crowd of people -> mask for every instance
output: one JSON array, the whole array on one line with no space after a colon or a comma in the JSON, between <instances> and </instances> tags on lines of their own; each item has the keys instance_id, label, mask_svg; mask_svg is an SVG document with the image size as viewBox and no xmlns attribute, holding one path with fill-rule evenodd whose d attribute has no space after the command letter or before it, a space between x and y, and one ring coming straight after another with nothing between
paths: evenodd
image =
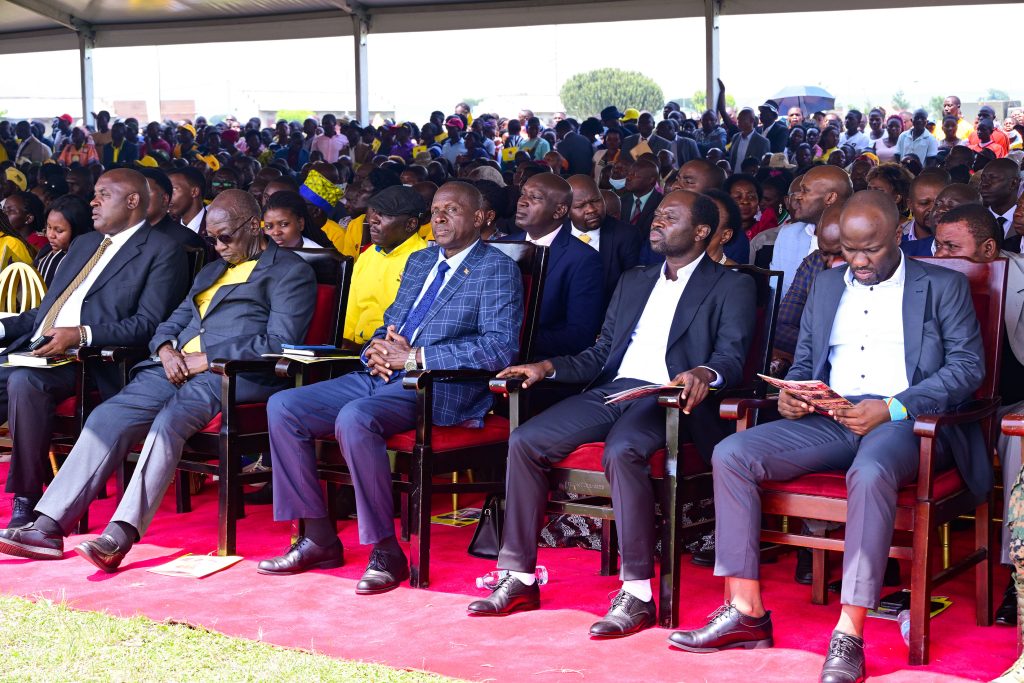
<instances>
[{"instance_id":1,"label":"crowd of people","mask_svg":"<svg viewBox=\"0 0 1024 683\"><path fill-rule=\"evenodd\" d=\"M654 625L655 507L647 460L666 444L664 414L655 397L605 404L612 393L652 383L683 386L684 423L714 474L716 530L694 555L726 580L727 603L703 627L671 634L672 645L693 652L772 646L773 630L759 587L759 482L823 470L848 470L849 511L839 619L823 666L822 682L853 682L865 678L863 623L895 568L887 559L898 488L916 477L919 449L912 418L952 408L972 396L986 373L979 331L965 277L912 256L955 256L977 261L1010 260L1000 387L1004 414L1024 408L1022 119L997 120L990 106L965 120L956 96L946 97L941 124L931 123L925 111L807 112L769 101L733 112L722 88L715 108L691 120L671 101L657 114L611 105L581 122L561 114L545 122L525 108L515 118L473 113L465 102L425 123L389 122L377 127L328 115L303 121L149 122L116 120L102 110L89 128L62 114L51 123L0 121L0 260L32 263L49 290L38 308L0 320L3 352L55 356L83 346L146 346L151 353L124 387L110 364L92 374L101 402L53 480L47 458L56 405L76 391L74 366L0 367L0 410L6 414L14 449L5 487L14 503L0 552L43 561L63 558L64 540L134 447L143 444L134 473L104 533L74 549L98 568L112 573L148 529L188 439L221 412L220 378L208 369L215 358L254 360L305 339L316 300L313 270L293 249L333 249L355 261L344 324L345 344L359 353L366 370L296 389L256 372L238 378L238 401L268 403L274 518L303 521L303 536L281 555L258 563L261 573L285 575L342 565L344 553L316 477L316 439L335 436L353 476L360 543L373 546L358 594L391 591L409 577L409 563L395 535L387 437L415 426L416 397L394 380L408 370L478 368L533 384L585 384L586 391L553 391L510 436L504 535L497 566L507 572L490 596L468 606L475 615L503 615L540 607L535 551L548 493L547 471L581 444L602 440L622 560L621 589L590 633L595 638L627 636ZM855 404L825 418L783 390L778 420L735 434L718 416L714 391L740 385L756 321L754 283L730 266L752 264L783 273L772 374L825 381ZM524 292L518 267L489 242L521 240L548 248L550 254L530 358L519 356ZM999 443L1005 502L1001 560L1024 571L1024 529L1020 529L1020 442L1005 436ZM993 471L974 425L952 428L937 457L942 468L956 467L976 497L991 495ZM493 405L486 386L437 383L433 423L478 427ZM996 614L999 624L1017 624L1017 569ZM795 580L810 582L810 555L799 554ZM902 315L909 308L927 311L923 321ZM807 533L825 533L809 519Z\"/></svg>"}]
</instances>

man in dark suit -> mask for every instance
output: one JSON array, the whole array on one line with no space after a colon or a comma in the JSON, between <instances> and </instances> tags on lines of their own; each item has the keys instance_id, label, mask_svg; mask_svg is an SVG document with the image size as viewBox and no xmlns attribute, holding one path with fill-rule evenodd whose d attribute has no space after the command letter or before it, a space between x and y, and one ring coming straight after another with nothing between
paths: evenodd
<instances>
[{"instance_id":1,"label":"man in dark suit","mask_svg":"<svg viewBox=\"0 0 1024 683\"><path fill-rule=\"evenodd\" d=\"M550 251L544 283L539 322L534 335L532 359L577 353L588 347L597 336L604 311L605 296L603 290L602 261L600 255L573 235L569 213L573 198L571 188L565 180L552 174L540 174L531 178L524 184L515 215L516 224L521 230L508 235L504 240L523 240L549 247Z\"/></svg>"},{"instance_id":2,"label":"man in dark suit","mask_svg":"<svg viewBox=\"0 0 1024 683\"><path fill-rule=\"evenodd\" d=\"M392 590L409 576L409 565L395 535L391 469L385 443L388 437L414 427L417 413L417 394L402 388L402 370L474 368L497 371L516 358L523 313L521 273L514 262L479 238L485 219L481 194L470 184L454 181L440 187L431 206L433 233L438 246L416 251L408 259L395 301L385 312L383 324L360 354L368 370L276 394L268 404L268 418L273 464L274 517L277 521L302 519L305 535L281 556L259 562L260 573L282 575L342 565L343 549L327 510L316 473L315 439L336 435L350 471L355 489L360 543L373 545L368 566L355 591L359 594L374 594ZM434 384L433 419L437 425L479 425L493 403L486 386L442 382Z\"/></svg>"},{"instance_id":3,"label":"man in dark suit","mask_svg":"<svg viewBox=\"0 0 1024 683\"><path fill-rule=\"evenodd\" d=\"M35 559L61 559L64 538L134 447L143 441L139 462L109 525L101 536L76 546L75 550L102 571L115 572L131 546L145 533L175 472L186 439L205 427L221 410L222 378L208 370L211 359L259 360L264 353L280 353L282 343L302 343L313 314L315 278L311 267L297 256L279 248L263 237L258 204L249 193L226 189L210 206L207 230L222 258L203 268L188 295L148 341L153 356L132 369L136 376L121 392L94 410L64 465L35 508L39 516L32 525L0 533L0 552ZM261 402L283 386L283 381L261 373L239 375L236 398L242 403Z\"/></svg>"},{"instance_id":4,"label":"man in dark suit","mask_svg":"<svg viewBox=\"0 0 1024 683\"><path fill-rule=\"evenodd\" d=\"M38 356L57 356L76 346L143 345L188 289L186 258L170 239L145 228L148 194L145 177L130 169L115 169L100 176L92 202L95 230L74 240L39 308L0 321L0 334L7 353L27 351L32 343L42 339L42 345L32 352ZM32 509L40 497L49 469L48 454L56 405L75 394L76 372L74 363L48 368L0 368L0 415L7 415L14 449L5 489L15 495L11 528L32 522ZM109 398L121 388L117 366L104 363L89 369L102 399Z\"/></svg>"},{"instance_id":5,"label":"man in dark suit","mask_svg":"<svg viewBox=\"0 0 1024 683\"><path fill-rule=\"evenodd\" d=\"M733 136L728 157L730 166L737 171L744 160L750 158L756 159L760 162L763 156L771 152L771 144L768 139L754 130L755 121L753 109L743 108L738 114L736 119L740 132Z\"/></svg>"},{"instance_id":6,"label":"man in dark suit","mask_svg":"<svg viewBox=\"0 0 1024 683\"><path fill-rule=\"evenodd\" d=\"M138 143L126 139L126 125L120 121L113 124L110 130L111 142L103 146L102 153L102 164L107 170L121 167L132 168L138 159Z\"/></svg>"},{"instance_id":7,"label":"man in dark suit","mask_svg":"<svg viewBox=\"0 0 1024 683\"><path fill-rule=\"evenodd\" d=\"M656 164L646 160L639 160L632 165L627 175L624 189L627 191L621 197L622 211L622 219L637 229L644 237L650 229L655 211L660 203L663 195L656 189L659 178L659 172Z\"/></svg>"},{"instance_id":8,"label":"man in dark suit","mask_svg":"<svg viewBox=\"0 0 1024 683\"><path fill-rule=\"evenodd\" d=\"M572 202L569 213L573 235L600 253L603 269L605 301L609 300L622 273L638 264L640 231L608 215L605 200L592 177L587 175L576 175L567 179L572 191ZM648 235L642 234L644 241Z\"/></svg>"},{"instance_id":9,"label":"man in dark suit","mask_svg":"<svg viewBox=\"0 0 1024 683\"><path fill-rule=\"evenodd\" d=\"M787 146L789 134L789 130L786 125L779 117L778 103L770 99L758 107L760 121L762 125L758 128L758 132L769 140L772 153L785 152Z\"/></svg>"},{"instance_id":10,"label":"man in dark suit","mask_svg":"<svg viewBox=\"0 0 1024 683\"><path fill-rule=\"evenodd\" d=\"M558 122L555 126L555 132L558 140L555 145L555 150L564 158L568 165L568 174L590 174L593 169L593 161L594 149L590 141L584 136L578 133L573 125L573 120L565 119Z\"/></svg>"},{"instance_id":11,"label":"man in dark suit","mask_svg":"<svg viewBox=\"0 0 1024 683\"><path fill-rule=\"evenodd\" d=\"M825 417L784 390L777 406L783 418L730 436L715 448L713 459L717 547L716 575L726 577L727 603L704 628L671 634L671 644L688 651L709 652L723 649L768 647L773 644L771 617L762 604L759 579L761 511L759 485L762 480L785 480L812 472L846 470L848 497L840 619L833 633L820 680L853 683L865 676L863 628L867 611L878 605L892 535L898 489L917 478L920 439L914 434L914 416L945 411L968 399L984 378L983 348L967 280L961 273L905 258L899 248L899 211L888 194L862 190L847 201L840 218L840 242L847 266L818 273L805 306L794 361L786 380L821 380L855 404ZM986 453L978 425L950 428L936 448L937 472L955 463L968 487L980 500L992 487L991 453Z\"/></svg>"},{"instance_id":12,"label":"man in dark suit","mask_svg":"<svg viewBox=\"0 0 1024 683\"><path fill-rule=\"evenodd\" d=\"M140 168L139 172L145 176L149 193L149 201L146 218L152 230L163 234L182 246L194 249L206 249L206 242L196 233L190 230L168 213L168 209L173 189L169 178L162 170L155 168Z\"/></svg>"},{"instance_id":13,"label":"man in dark suit","mask_svg":"<svg viewBox=\"0 0 1024 683\"><path fill-rule=\"evenodd\" d=\"M621 555L623 585L606 616L590 628L593 637L622 637L653 625L656 614L649 581L654 575L655 511L647 460L666 444L665 415L655 395L609 405L604 402L610 394L652 383L685 386L685 422L701 426L691 430L698 449L707 457L725 432L712 401L705 402L709 389L738 385L754 330L755 294L752 280L715 263L703 254L718 222L718 210L712 199L683 190L668 194L658 210L650 236L652 247L666 257L665 265L633 269L622 276L608 309L598 342L581 353L508 368L498 376L523 378L524 389L548 377L558 382L587 383L587 389L523 423L510 437L504 534L497 567L510 571L488 598L471 603L468 611L485 616L539 608L540 594L534 579L538 538L549 489L547 470L585 442L604 441L603 465L611 487Z\"/></svg>"},{"instance_id":14,"label":"man in dark suit","mask_svg":"<svg viewBox=\"0 0 1024 683\"><path fill-rule=\"evenodd\" d=\"M637 128L639 132L625 138L622 142L622 153L631 159L637 159L648 150L656 155L658 151L665 150L673 151L673 146L669 141L655 134L656 127L653 116L649 112L644 112L637 118ZM633 149L639 146L641 149Z\"/></svg>"}]
</instances>

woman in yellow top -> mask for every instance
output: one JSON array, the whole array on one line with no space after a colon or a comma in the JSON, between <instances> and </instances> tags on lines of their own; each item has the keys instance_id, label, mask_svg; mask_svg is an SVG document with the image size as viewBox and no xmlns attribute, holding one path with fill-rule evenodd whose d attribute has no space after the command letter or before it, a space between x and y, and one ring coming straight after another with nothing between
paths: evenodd
<instances>
[{"instance_id":1,"label":"woman in yellow top","mask_svg":"<svg viewBox=\"0 0 1024 683\"><path fill-rule=\"evenodd\" d=\"M77 164L81 166L87 166L100 163L99 155L95 146L88 139L85 132L80 128L72 128L71 141L61 151L57 162L67 167Z\"/></svg>"},{"instance_id":2,"label":"woman in yellow top","mask_svg":"<svg viewBox=\"0 0 1024 683\"><path fill-rule=\"evenodd\" d=\"M36 197L26 192L17 192L7 197L0 215L0 254L6 249L7 256L0 266L4 266L13 261L18 261L32 266L35 250L26 240L24 235L33 233L37 224L42 228L43 218L42 202Z\"/></svg>"},{"instance_id":3,"label":"woman in yellow top","mask_svg":"<svg viewBox=\"0 0 1024 683\"><path fill-rule=\"evenodd\" d=\"M356 263L353 273L345 320L344 339L361 346L366 343L383 323L384 312L396 297L407 260L410 254L426 246L426 242L417 234L419 229L419 215L425 211L425 205L420 195L414 189L399 185L383 189L370 199L366 217L370 235L371 245Z\"/></svg>"}]
</instances>

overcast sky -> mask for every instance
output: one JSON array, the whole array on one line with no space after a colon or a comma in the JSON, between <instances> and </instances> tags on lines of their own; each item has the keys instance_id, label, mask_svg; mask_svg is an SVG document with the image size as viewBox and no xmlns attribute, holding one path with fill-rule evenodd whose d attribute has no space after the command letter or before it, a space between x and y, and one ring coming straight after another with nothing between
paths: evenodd
<instances>
[{"instance_id":1,"label":"overcast sky","mask_svg":"<svg viewBox=\"0 0 1024 683\"><path fill-rule=\"evenodd\" d=\"M934 95L958 94L965 102L979 99L990 87L1008 91L1013 98L1020 98L1019 49L1014 40L988 40L974 52L951 36L970 27L1018 27L1024 20L1024 4L721 17L721 74L738 103L756 105L786 85L821 85L837 97L837 106L890 105L893 93L902 89L913 106L924 105ZM449 110L462 98L482 99L507 116L522 108L554 110L560 85L577 72L609 66L641 71L660 84L667 98L683 98L704 87L703 19L680 19L403 34L369 35L370 109L394 110L401 119L424 120L431 109ZM354 107L351 37L294 41L98 49L94 54L96 105L109 108L114 100L194 100L199 113L250 116L260 109L346 110ZM0 56L3 83L0 108L12 116L48 116L66 111L79 116L77 51Z\"/></svg>"}]
</instances>

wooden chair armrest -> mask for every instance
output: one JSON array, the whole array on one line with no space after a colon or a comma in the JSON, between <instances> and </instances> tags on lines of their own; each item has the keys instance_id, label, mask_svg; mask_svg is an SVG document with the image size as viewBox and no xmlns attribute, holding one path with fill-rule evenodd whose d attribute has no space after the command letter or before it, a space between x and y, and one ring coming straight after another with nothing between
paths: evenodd
<instances>
[{"instance_id":1,"label":"wooden chair armrest","mask_svg":"<svg viewBox=\"0 0 1024 683\"><path fill-rule=\"evenodd\" d=\"M1011 436L1024 436L1024 414L1010 414L1003 417L1001 427L1004 434Z\"/></svg>"},{"instance_id":2,"label":"wooden chair armrest","mask_svg":"<svg viewBox=\"0 0 1024 683\"><path fill-rule=\"evenodd\" d=\"M100 355L103 361L116 363L125 362L133 363L138 362L147 358L151 355L148 349L144 347L112 346L108 346L100 349Z\"/></svg>"},{"instance_id":3,"label":"wooden chair armrest","mask_svg":"<svg viewBox=\"0 0 1024 683\"><path fill-rule=\"evenodd\" d=\"M957 409L943 413L922 415L917 417L914 424L914 432L917 436L927 438L935 438L940 426L965 424L981 420L993 416L1000 405L997 399L978 399L967 403Z\"/></svg>"},{"instance_id":4,"label":"wooden chair armrest","mask_svg":"<svg viewBox=\"0 0 1024 683\"><path fill-rule=\"evenodd\" d=\"M99 347L93 347L87 346L85 347L81 347L69 350L69 355L73 355L80 362L101 357L101 353L102 349Z\"/></svg>"},{"instance_id":5,"label":"wooden chair armrest","mask_svg":"<svg viewBox=\"0 0 1024 683\"><path fill-rule=\"evenodd\" d=\"M312 363L306 363L290 358L283 357L276 360L274 367L275 373L278 377L291 378L301 375L309 368L320 367L325 368L333 373L338 370L345 372L359 370L365 367L357 355L327 359Z\"/></svg>"},{"instance_id":6,"label":"wooden chair armrest","mask_svg":"<svg viewBox=\"0 0 1024 683\"><path fill-rule=\"evenodd\" d=\"M509 395L513 393L517 393L523 390L523 380L520 378L492 378L489 382L489 388L492 393L503 395Z\"/></svg>"},{"instance_id":7,"label":"wooden chair armrest","mask_svg":"<svg viewBox=\"0 0 1024 683\"><path fill-rule=\"evenodd\" d=\"M277 359L267 358L269 359L244 360L216 359L209 363L209 368L211 372L224 376L233 376L241 373L256 372L269 372L274 371Z\"/></svg>"},{"instance_id":8,"label":"wooden chair armrest","mask_svg":"<svg viewBox=\"0 0 1024 683\"><path fill-rule=\"evenodd\" d=\"M404 389L417 390L426 386L436 380L446 380L452 382L478 382L495 380L495 372L489 370L473 369L433 370L413 370L404 376L402 382Z\"/></svg>"},{"instance_id":9,"label":"wooden chair armrest","mask_svg":"<svg viewBox=\"0 0 1024 683\"><path fill-rule=\"evenodd\" d=\"M720 405L720 417L724 419L737 421L745 419L748 413L756 410L769 409L773 410L777 408L778 404L778 396L770 396L765 398L727 398L722 401Z\"/></svg>"}]
</instances>

